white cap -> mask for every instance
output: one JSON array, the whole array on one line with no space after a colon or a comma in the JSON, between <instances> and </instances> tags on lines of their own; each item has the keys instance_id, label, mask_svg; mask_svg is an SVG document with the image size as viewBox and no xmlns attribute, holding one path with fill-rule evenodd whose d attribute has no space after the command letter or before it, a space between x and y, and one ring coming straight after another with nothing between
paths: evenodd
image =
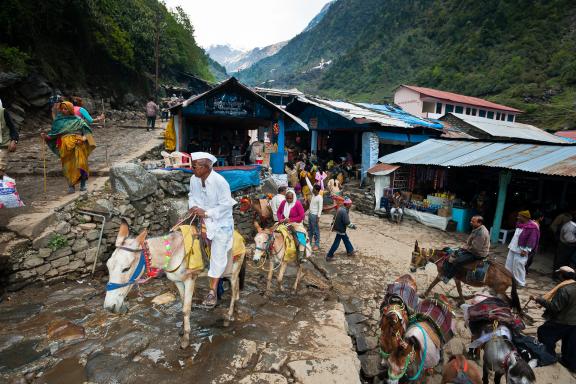
<instances>
[{"instance_id":1,"label":"white cap","mask_svg":"<svg viewBox=\"0 0 576 384\"><path fill-rule=\"evenodd\" d=\"M191 153L191 160L193 161L203 159L209 159L212 163L212 164L216 163L217 159L216 157L209 153L205 152L193 152L195 153Z\"/></svg>"},{"instance_id":2,"label":"white cap","mask_svg":"<svg viewBox=\"0 0 576 384\"><path fill-rule=\"evenodd\" d=\"M561 267L554 272L560 272L575 273L575 271L574 269L567 266L563 266Z\"/></svg>"}]
</instances>

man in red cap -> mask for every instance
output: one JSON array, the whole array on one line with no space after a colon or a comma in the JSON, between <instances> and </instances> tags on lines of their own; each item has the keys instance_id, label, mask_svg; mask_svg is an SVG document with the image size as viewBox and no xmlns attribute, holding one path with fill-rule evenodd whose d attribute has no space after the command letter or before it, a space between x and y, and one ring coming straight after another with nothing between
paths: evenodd
<instances>
[{"instance_id":1,"label":"man in red cap","mask_svg":"<svg viewBox=\"0 0 576 384\"><path fill-rule=\"evenodd\" d=\"M343 201L343 206L338 209L335 216L332 228L332 230L336 232L336 236L332 245L326 257L326 261L332 261L335 253L339 246L341 240L343 241L347 252L348 256L355 256L354 248L350 241L346 232L348 227L355 228L351 222L350 223L349 212L352 202L348 197Z\"/></svg>"}]
</instances>

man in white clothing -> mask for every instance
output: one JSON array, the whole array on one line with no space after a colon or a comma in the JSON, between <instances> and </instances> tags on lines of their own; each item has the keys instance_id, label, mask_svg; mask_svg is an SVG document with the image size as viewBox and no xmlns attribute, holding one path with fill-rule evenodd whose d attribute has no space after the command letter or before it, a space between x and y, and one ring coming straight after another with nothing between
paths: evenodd
<instances>
[{"instance_id":1,"label":"man in white clothing","mask_svg":"<svg viewBox=\"0 0 576 384\"><path fill-rule=\"evenodd\" d=\"M287 188L286 186L280 186L277 191L278 193L271 199L269 204L272 211L273 218L275 223L278 222L277 211L281 203L285 200L285 196Z\"/></svg>"},{"instance_id":2,"label":"man in white clothing","mask_svg":"<svg viewBox=\"0 0 576 384\"><path fill-rule=\"evenodd\" d=\"M319 251L320 238L319 219L322 213L323 207L323 198L321 194L320 196L321 186L317 184L313 188L313 196L310 203L309 212L309 229L308 227L310 243L313 243L313 251Z\"/></svg>"},{"instance_id":3,"label":"man in white clothing","mask_svg":"<svg viewBox=\"0 0 576 384\"><path fill-rule=\"evenodd\" d=\"M222 176L212 170L213 165L217 159L213 155L203 152L196 152L191 154L192 166L194 173L190 180L189 207L189 212L204 220L207 238L211 241L211 249L210 266L208 272L210 279L210 290L205 299L203 305L210 308L214 307L217 302L216 294L218 283L226 268L228 261L228 255L232 247L234 226L232 208L237 202L232 198L229 184Z\"/></svg>"}]
</instances>

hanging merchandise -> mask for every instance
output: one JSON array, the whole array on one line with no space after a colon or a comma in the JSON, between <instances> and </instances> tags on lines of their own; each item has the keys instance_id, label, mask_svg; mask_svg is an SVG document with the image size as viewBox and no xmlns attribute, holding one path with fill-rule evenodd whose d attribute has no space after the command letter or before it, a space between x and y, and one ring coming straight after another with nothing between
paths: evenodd
<instances>
[{"instance_id":1,"label":"hanging merchandise","mask_svg":"<svg viewBox=\"0 0 576 384\"><path fill-rule=\"evenodd\" d=\"M276 137L279 133L279 125L276 121L276 123L274 123L273 128L274 135L276 135Z\"/></svg>"}]
</instances>

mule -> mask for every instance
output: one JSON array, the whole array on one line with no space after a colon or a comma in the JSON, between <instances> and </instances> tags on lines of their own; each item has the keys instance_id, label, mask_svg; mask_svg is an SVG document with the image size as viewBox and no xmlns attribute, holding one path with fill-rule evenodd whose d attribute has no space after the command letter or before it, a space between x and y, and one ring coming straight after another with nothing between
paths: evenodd
<instances>
[{"instance_id":1,"label":"mule","mask_svg":"<svg viewBox=\"0 0 576 384\"><path fill-rule=\"evenodd\" d=\"M422 380L426 371L437 366L440 362L442 352L441 347L436 345L433 341L435 338L441 340L439 333L425 321L419 321L411 324L405 333L404 341L406 346L401 346L390 354L388 361L387 384L396 384L401 380L407 380L411 382L426 382L426 380Z\"/></svg>"},{"instance_id":2,"label":"mule","mask_svg":"<svg viewBox=\"0 0 576 384\"><path fill-rule=\"evenodd\" d=\"M470 281L466 279L467 272L475 268L476 263L474 262L459 267L454 277L454 281L458 292L460 305L465 303L462 291L462 282L468 285L476 287L481 287L486 286L493 290L496 294L504 298L508 299L506 292L509 287L512 287L511 292L511 303L518 313L522 315L522 309L517 290L517 283L512 274L500 263L492 262L488 268L484 281ZM420 248L416 240L411 260L410 268L411 272L415 272L419 268L424 268L428 263L432 263L436 265L438 273L436 277L421 297L426 297L437 284L441 281L443 275L444 263L448 258L449 255L444 250Z\"/></svg>"},{"instance_id":3,"label":"mule","mask_svg":"<svg viewBox=\"0 0 576 384\"><path fill-rule=\"evenodd\" d=\"M296 292L298 287L299 282L304 273L303 264L299 263L297 259L293 261L289 261L285 259L285 240L283 234L275 230L275 227L263 230L260 226L256 226L258 232L255 237L254 240L256 246L253 255L253 259L254 263L264 265L266 264L266 259L268 259L269 268L268 272L266 290L268 296L271 292L272 280L275 269L274 265L278 265L278 270L277 281L280 291L284 292L283 279L285 271L289 262L293 262L298 264L298 269L295 281L291 291ZM309 242L307 242L305 251L308 258L312 255L312 250Z\"/></svg>"},{"instance_id":4,"label":"mule","mask_svg":"<svg viewBox=\"0 0 576 384\"><path fill-rule=\"evenodd\" d=\"M382 359L382 365L386 366L388 358L392 351L396 351L400 348L407 348L407 344L404 340L404 335L408 327L409 319L409 314L408 309L402 298L396 295L389 295L387 292L380 306L380 312L381 316L380 323L379 352ZM417 292L417 285L415 279L408 273L397 278L394 282L396 284L404 284L413 289L414 292Z\"/></svg>"},{"instance_id":5,"label":"mule","mask_svg":"<svg viewBox=\"0 0 576 384\"><path fill-rule=\"evenodd\" d=\"M272 226L274 223L273 217L272 210L267 199L263 199L251 198L245 197L240 200L240 211L244 213L251 211L253 211L253 215L254 225L258 224L259 225L264 228Z\"/></svg>"},{"instance_id":6,"label":"mule","mask_svg":"<svg viewBox=\"0 0 576 384\"><path fill-rule=\"evenodd\" d=\"M116 248L106 264L109 272L109 281L106 287L106 295L103 307L117 313L125 313L128 309L124 301L128 293L150 267L163 269L169 279L175 283L183 304L182 310L184 317L181 348L189 347L190 325L190 315L195 285L197 277L207 275L206 271L191 272L187 269L183 235L179 230L160 237L147 238L147 230L142 231L136 238L128 239L129 229L127 222L123 221L120 226L115 244ZM245 251L234 260L231 273L223 276L230 278L231 288L231 299L227 319L232 320L235 302L239 299L239 290L243 284Z\"/></svg>"},{"instance_id":7,"label":"mule","mask_svg":"<svg viewBox=\"0 0 576 384\"><path fill-rule=\"evenodd\" d=\"M502 376L506 376L506 384L531 384L536 383L536 378L533 369L536 365L536 360L532 360L529 364L516 351L514 345L506 338L502 336L496 336L491 338L484 344L483 348L484 352L483 357L483 376L482 380L483 384L488 384L490 371L494 371L494 384L500 384ZM492 325L487 325L485 330L489 332L492 330Z\"/></svg>"},{"instance_id":8,"label":"mule","mask_svg":"<svg viewBox=\"0 0 576 384\"><path fill-rule=\"evenodd\" d=\"M461 355L456 355L451 357L451 358L443 367L441 384L453 383L482 384L482 376L477 366Z\"/></svg>"}]
</instances>

